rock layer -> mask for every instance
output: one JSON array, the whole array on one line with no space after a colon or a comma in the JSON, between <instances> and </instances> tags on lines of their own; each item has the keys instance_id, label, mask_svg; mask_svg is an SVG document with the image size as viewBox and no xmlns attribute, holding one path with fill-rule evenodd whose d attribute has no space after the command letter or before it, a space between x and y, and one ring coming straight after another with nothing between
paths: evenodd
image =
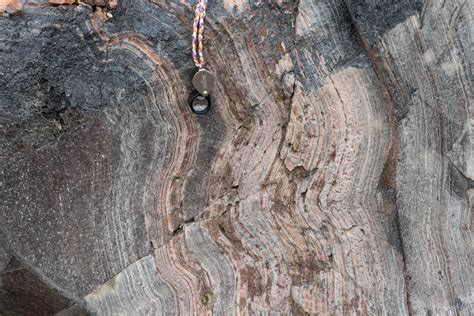
<instances>
[{"instance_id":1,"label":"rock layer","mask_svg":"<svg viewBox=\"0 0 474 316\"><path fill-rule=\"evenodd\" d=\"M467 2L448 5L441 1L386 1L378 6L369 1L278 1L272 2L210 1L206 31L206 56L216 81L212 110L204 117L193 116L187 103L194 68L190 54L192 4L179 1L123 1L109 14L86 4L63 6L24 6L20 14L0 18L0 66L2 94L0 106L2 176L0 215L4 251L0 258L0 311L7 313L49 312L107 314L340 314L451 314L468 315L474 311L473 244L472 53L469 49L472 29ZM32 277L22 279L28 285L7 297L12 262L22 262ZM35 284L44 299L30 310L21 299Z\"/></svg>"}]
</instances>

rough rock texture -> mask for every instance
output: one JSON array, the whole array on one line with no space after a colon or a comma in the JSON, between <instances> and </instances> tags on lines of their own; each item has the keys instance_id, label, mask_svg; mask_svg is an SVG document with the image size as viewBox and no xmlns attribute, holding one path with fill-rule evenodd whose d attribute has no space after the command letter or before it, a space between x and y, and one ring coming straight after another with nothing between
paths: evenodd
<instances>
[{"instance_id":1,"label":"rough rock texture","mask_svg":"<svg viewBox=\"0 0 474 316\"><path fill-rule=\"evenodd\" d=\"M472 1L350 0L250 1L239 0L209 1L205 54L217 79L212 110L204 117L193 116L187 103L194 66L189 52L193 1L124 0L112 11L87 4L56 6L26 3L18 12L0 17L0 247L0 314L140 314L188 314L415 315L470 315L474 313L474 188L472 34ZM115 1L103 1L98 5L115 7Z\"/></svg>"}]
</instances>

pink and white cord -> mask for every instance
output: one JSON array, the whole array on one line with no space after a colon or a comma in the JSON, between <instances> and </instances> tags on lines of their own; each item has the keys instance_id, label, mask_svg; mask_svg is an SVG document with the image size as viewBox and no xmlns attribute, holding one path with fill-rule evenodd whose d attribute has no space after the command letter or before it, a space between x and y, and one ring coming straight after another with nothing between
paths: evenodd
<instances>
[{"instance_id":1,"label":"pink and white cord","mask_svg":"<svg viewBox=\"0 0 474 316\"><path fill-rule=\"evenodd\" d=\"M192 54L194 61L195 65L200 68L204 67L205 62L203 54L203 41L204 37L203 36L207 5L207 0L196 0L195 15L193 26L193 35L192 50Z\"/></svg>"}]
</instances>

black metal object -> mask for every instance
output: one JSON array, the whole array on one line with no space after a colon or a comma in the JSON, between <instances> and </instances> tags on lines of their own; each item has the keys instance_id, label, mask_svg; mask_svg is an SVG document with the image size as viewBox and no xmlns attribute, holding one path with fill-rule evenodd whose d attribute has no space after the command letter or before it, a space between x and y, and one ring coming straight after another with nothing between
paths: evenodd
<instances>
[{"instance_id":1,"label":"black metal object","mask_svg":"<svg viewBox=\"0 0 474 316\"><path fill-rule=\"evenodd\" d=\"M198 115L202 115L208 112L211 106L211 101L209 96L205 96L201 95L198 91L194 90L191 94L189 98L189 103L191 108L194 113Z\"/></svg>"}]
</instances>

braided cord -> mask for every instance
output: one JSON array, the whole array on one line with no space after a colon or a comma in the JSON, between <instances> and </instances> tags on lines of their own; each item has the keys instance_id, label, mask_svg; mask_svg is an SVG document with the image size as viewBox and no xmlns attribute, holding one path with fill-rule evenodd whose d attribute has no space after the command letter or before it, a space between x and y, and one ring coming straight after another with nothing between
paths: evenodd
<instances>
[{"instance_id":1,"label":"braided cord","mask_svg":"<svg viewBox=\"0 0 474 316\"><path fill-rule=\"evenodd\" d=\"M193 35L192 50L192 54L194 61L195 65L200 68L204 66L205 62L203 54L203 40L204 24L206 16L207 0L196 0L195 15L193 26Z\"/></svg>"}]
</instances>

